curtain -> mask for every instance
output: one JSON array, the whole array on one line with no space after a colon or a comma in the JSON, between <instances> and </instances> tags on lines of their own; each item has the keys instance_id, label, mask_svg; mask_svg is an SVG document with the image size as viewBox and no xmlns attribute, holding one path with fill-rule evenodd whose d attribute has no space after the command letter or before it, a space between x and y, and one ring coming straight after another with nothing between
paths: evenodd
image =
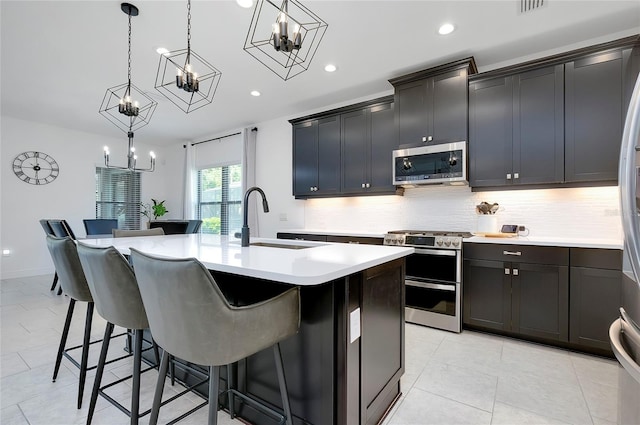
<instances>
[{"instance_id":1,"label":"curtain","mask_svg":"<svg viewBox=\"0 0 640 425\"><path fill-rule=\"evenodd\" d=\"M193 146L188 142L185 146L184 186L183 209L183 219L196 219L196 210L197 194L195 193L197 186L197 171L195 161L195 146Z\"/></svg>"},{"instance_id":2,"label":"curtain","mask_svg":"<svg viewBox=\"0 0 640 425\"><path fill-rule=\"evenodd\" d=\"M246 193L246 190L256 185L256 150L257 128L253 127L247 127L242 130L243 147L242 154L242 170L243 176L242 180L243 188L243 194ZM248 211L248 224L251 233L255 238L260 236L258 221L258 200L259 194L251 194L247 207Z\"/></svg>"}]
</instances>

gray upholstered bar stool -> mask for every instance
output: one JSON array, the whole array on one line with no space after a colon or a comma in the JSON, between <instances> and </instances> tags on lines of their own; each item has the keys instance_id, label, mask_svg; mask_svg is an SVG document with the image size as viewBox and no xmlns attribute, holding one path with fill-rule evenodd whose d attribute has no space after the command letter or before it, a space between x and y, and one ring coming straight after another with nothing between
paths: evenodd
<instances>
[{"instance_id":1,"label":"gray upholstered bar stool","mask_svg":"<svg viewBox=\"0 0 640 425\"><path fill-rule=\"evenodd\" d=\"M80 369L77 408L81 407L87 371L96 368L96 365L88 367L89 346L100 341L90 341L90 337L94 305L93 299L84 274L78 255L75 242L69 237L59 238L48 234L47 243L55 268L58 272L61 289L70 297L69 305L54 368L53 381L56 380L63 356ZM66 344L76 301L87 302L87 308L83 341L82 345L66 348ZM82 347L81 360L79 364L68 352ZM116 361L127 356L109 361Z\"/></svg>"},{"instance_id":2,"label":"gray upholstered bar stool","mask_svg":"<svg viewBox=\"0 0 640 425\"><path fill-rule=\"evenodd\" d=\"M133 270L126 259L113 247L93 247L85 245L79 242L77 248L78 254L98 313L108 322L106 327L92 392L87 421L87 425L91 423L99 393L131 418L130 424L137 424L140 417L148 414L150 410L140 413L139 402L141 373L154 368L150 367L142 370L141 366L143 339L143 330L149 327L147 318ZM134 346L133 350L134 360L133 364L131 405L129 410L104 392L104 390L129 378L123 378L101 387L102 378L111 336L115 325L128 329L133 331ZM156 352L156 364L160 364L157 347L153 345Z\"/></svg>"},{"instance_id":3,"label":"gray upholstered bar stool","mask_svg":"<svg viewBox=\"0 0 640 425\"><path fill-rule=\"evenodd\" d=\"M156 425L169 357L168 353L186 361L209 367L209 425L217 424L218 396L220 366L229 365L267 348L273 348L284 411L283 417L288 425L292 425L292 420L279 342L297 333L300 323L300 307L299 288L295 287L271 299L247 306L235 307L229 304L208 270L197 259L165 259L149 255L131 248L131 253L141 294L147 313L151 330L157 342L164 350L149 424ZM236 395L247 401L247 396L230 389L230 411L233 418L233 404L232 395ZM271 409L265 408L266 412L274 413Z\"/></svg>"}]
</instances>

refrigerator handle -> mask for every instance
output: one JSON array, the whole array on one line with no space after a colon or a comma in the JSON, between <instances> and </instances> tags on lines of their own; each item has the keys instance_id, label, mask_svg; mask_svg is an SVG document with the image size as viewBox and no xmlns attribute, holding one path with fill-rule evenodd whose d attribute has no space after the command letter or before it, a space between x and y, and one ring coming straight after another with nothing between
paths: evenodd
<instances>
[{"instance_id":1,"label":"refrigerator handle","mask_svg":"<svg viewBox=\"0 0 640 425\"><path fill-rule=\"evenodd\" d=\"M612 349L616 358L624 369L640 384L640 366L627 351L624 346L621 339L622 333L640 347L640 334L635 326L626 322L622 317L612 323L609 330L609 335Z\"/></svg>"}]
</instances>

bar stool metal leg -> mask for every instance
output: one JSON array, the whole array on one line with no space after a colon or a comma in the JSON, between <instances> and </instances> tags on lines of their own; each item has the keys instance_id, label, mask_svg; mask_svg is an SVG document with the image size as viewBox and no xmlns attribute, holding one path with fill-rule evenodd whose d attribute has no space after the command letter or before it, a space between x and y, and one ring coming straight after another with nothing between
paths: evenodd
<instances>
[{"instance_id":1,"label":"bar stool metal leg","mask_svg":"<svg viewBox=\"0 0 640 425\"><path fill-rule=\"evenodd\" d=\"M108 322L106 327L99 359L96 372L90 403L87 421L86 424L90 425L95 409L105 364L110 340L114 329L114 325Z\"/></svg>"},{"instance_id":2,"label":"bar stool metal leg","mask_svg":"<svg viewBox=\"0 0 640 425\"><path fill-rule=\"evenodd\" d=\"M85 324L85 328L81 359L79 383L78 398L77 408L80 409L82 404L83 395L86 378L89 349L91 330L93 312L94 306L94 302L89 302L87 305L87 310Z\"/></svg>"},{"instance_id":3,"label":"bar stool metal leg","mask_svg":"<svg viewBox=\"0 0 640 425\"><path fill-rule=\"evenodd\" d=\"M56 381L64 351L67 339L76 301L74 299L70 299L70 301L64 326L54 368L52 382Z\"/></svg>"},{"instance_id":4,"label":"bar stool metal leg","mask_svg":"<svg viewBox=\"0 0 640 425\"><path fill-rule=\"evenodd\" d=\"M133 379L132 386L133 384L133 392L132 397L130 419L131 417L131 425L137 425L139 417L139 404L141 372L141 359L143 338L142 337L142 330L134 330L134 345L135 343L134 352Z\"/></svg>"},{"instance_id":5,"label":"bar stool metal leg","mask_svg":"<svg viewBox=\"0 0 640 425\"><path fill-rule=\"evenodd\" d=\"M210 366L209 375L209 397L208 420L208 425L217 425L218 398L219 388L220 366Z\"/></svg>"},{"instance_id":6,"label":"bar stool metal leg","mask_svg":"<svg viewBox=\"0 0 640 425\"><path fill-rule=\"evenodd\" d=\"M149 421L149 425L157 425L159 413L159 410L161 405L163 389L164 389L164 383L165 379L158 379L157 382L154 397ZM165 350L163 352L161 361L158 373L160 377L166 377L169 361L170 354Z\"/></svg>"},{"instance_id":7,"label":"bar stool metal leg","mask_svg":"<svg viewBox=\"0 0 640 425\"><path fill-rule=\"evenodd\" d=\"M53 282L51 286L50 291L53 291L55 288L57 284L58 280L58 276L57 272L55 272Z\"/></svg>"},{"instance_id":8,"label":"bar stool metal leg","mask_svg":"<svg viewBox=\"0 0 640 425\"><path fill-rule=\"evenodd\" d=\"M276 343L273 347L276 366L279 384L283 406L284 413L286 417L286 425L293 425L289 400L287 387L286 384L280 347L279 343Z\"/></svg>"},{"instance_id":9,"label":"bar stool metal leg","mask_svg":"<svg viewBox=\"0 0 640 425\"><path fill-rule=\"evenodd\" d=\"M227 390L229 406L230 419L234 419L235 415L234 399L233 392L230 390L234 389L232 371L233 364L229 364L225 367L227 367Z\"/></svg>"}]
</instances>

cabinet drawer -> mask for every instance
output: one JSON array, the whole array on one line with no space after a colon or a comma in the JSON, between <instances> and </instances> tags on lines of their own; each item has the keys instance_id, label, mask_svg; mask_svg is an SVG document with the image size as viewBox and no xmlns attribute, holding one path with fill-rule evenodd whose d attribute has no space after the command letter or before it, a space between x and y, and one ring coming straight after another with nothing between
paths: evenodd
<instances>
[{"instance_id":1,"label":"cabinet drawer","mask_svg":"<svg viewBox=\"0 0 640 425\"><path fill-rule=\"evenodd\" d=\"M540 246L502 244L468 243L464 243L463 248L463 258L505 261L509 261L521 263L551 264L558 265L569 265L569 248Z\"/></svg>"},{"instance_id":2,"label":"cabinet drawer","mask_svg":"<svg viewBox=\"0 0 640 425\"><path fill-rule=\"evenodd\" d=\"M291 233L277 232L277 238L279 239L302 240L327 242L327 235L307 234Z\"/></svg>"},{"instance_id":3,"label":"cabinet drawer","mask_svg":"<svg viewBox=\"0 0 640 425\"><path fill-rule=\"evenodd\" d=\"M346 236L326 235L326 242L351 243L360 244L383 245L383 238L369 237Z\"/></svg>"},{"instance_id":4,"label":"cabinet drawer","mask_svg":"<svg viewBox=\"0 0 640 425\"><path fill-rule=\"evenodd\" d=\"M622 270L622 250L612 249L584 248L570 248L570 265L573 267L584 267L615 270Z\"/></svg>"}]
</instances>

